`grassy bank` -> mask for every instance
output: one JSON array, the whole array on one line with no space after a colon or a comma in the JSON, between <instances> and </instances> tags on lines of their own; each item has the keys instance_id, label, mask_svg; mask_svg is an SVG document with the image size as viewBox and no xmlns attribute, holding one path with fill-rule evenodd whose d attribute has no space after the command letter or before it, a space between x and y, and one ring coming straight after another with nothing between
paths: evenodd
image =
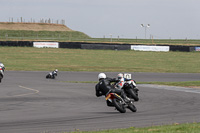
<instances>
[{"instance_id":1,"label":"grassy bank","mask_svg":"<svg viewBox=\"0 0 200 133\"><path fill-rule=\"evenodd\" d=\"M65 25L61 24L56 24L44 22L44 21L40 23L38 23L32 22L34 23L27 22L29 23L21 22L0 22L0 41L24 41L22 40L30 41L34 41L38 40L45 41L70 41L99 42L107 42L135 44L146 44L175 45L186 45L193 46L191 45L200 46L200 40L190 39L187 38L183 39L153 39L153 35L151 39L145 39L137 38L136 36L131 38L124 38L120 36L109 38L111 37L106 37L102 35L102 38L92 38L82 32L75 31L71 29Z\"/></svg>"},{"instance_id":2,"label":"grassy bank","mask_svg":"<svg viewBox=\"0 0 200 133\"><path fill-rule=\"evenodd\" d=\"M84 132L80 131L70 132L73 133L199 133L200 131L200 123L184 124L180 124L176 123L172 125L162 126L155 126L144 128L137 128L131 127L127 129L120 129L112 130L96 131Z\"/></svg>"},{"instance_id":3,"label":"grassy bank","mask_svg":"<svg viewBox=\"0 0 200 133\"><path fill-rule=\"evenodd\" d=\"M98 43L106 42L131 44L148 44L170 45L177 45L196 46L200 46L200 40L188 39L141 39L133 38L129 39L125 38L100 38L92 38L85 34L85 33L77 31L43 31L25 30L5 30L1 29L0 32L0 41L25 41L23 40L30 41L34 41L38 40L45 41L60 41L58 42L67 41L71 41L90 42L96 42L94 43L100 42Z\"/></svg>"},{"instance_id":4,"label":"grassy bank","mask_svg":"<svg viewBox=\"0 0 200 133\"><path fill-rule=\"evenodd\" d=\"M80 41L83 40L92 38L82 32L76 31L37 31L19 30L0 30L0 40L3 41L16 41L33 40L40 40L57 41L71 41L76 40Z\"/></svg>"},{"instance_id":5,"label":"grassy bank","mask_svg":"<svg viewBox=\"0 0 200 133\"><path fill-rule=\"evenodd\" d=\"M37 48L19 47L0 47L0 54L1 60L5 65L7 70L11 70L40 71L48 71L56 68L62 71L91 71L114 72L162 72L167 73L165 72L186 73L200 73L200 70L198 66L200 66L199 53L197 52L188 52L190 53L182 52L149 52L127 51L123 51L101 50L92 50L70 49L55 49L45 48L41 49Z\"/></svg>"}]
</instances>

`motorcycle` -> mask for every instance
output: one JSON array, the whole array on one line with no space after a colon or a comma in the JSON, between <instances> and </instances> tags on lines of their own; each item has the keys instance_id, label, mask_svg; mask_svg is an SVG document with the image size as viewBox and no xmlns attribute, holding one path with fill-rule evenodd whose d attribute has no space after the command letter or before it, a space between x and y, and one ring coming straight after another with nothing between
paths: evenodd
<instances>
[{"instance_id":1,"label":"motorcycle","mask_svg":"<svg viewBox=\"0 0 200 133\"><path fill-rule=\"evenodd\" d=\"M108 104L109 103L111 104L108 106L114 106L120 113L124 113L126 112L126 108L130 109L132 112L136 112L137 110L137 109L134 104L134 101L131 100L126 102L122 97L115 93L108 93L105 98Z\"/></svg>"},{"instance_id":2,"label":"motorcycle","mask_svg":"<svg viewBox=\"0 0 200 133\"><path fill-rule=\"evenodd\" d=\"M139 101L138 92L139 91L137 87L136 86L135 81L131 80L132 81L127 81L124 85L122 89L124 89L125 93L126 93L127 97L134 99L135 101Z\"/></svg>"},{"instance_id":3,"label":"motorcycle","mask_svg":"<svg viewBox=\"0 0 200 133\"><path fill-rule=\"evenodd\" d=\"M136 85L136 82L135 81L131 79L131 74L124 74L125 79L126 77L126 82L124 78L122 78L120 82L119 81L116 85L115 84L116 88L121 89L123 89L126 94L128 98L134 99L135 101L139 101L138 92L139 91Z\"/></svg>"},{"instance_id":4,"label":"motorcycle","mask_svg":"<svg viewBox=\"0 0 200 133\"><path fill-rule=\"evenodd\" d=\"M57 75L58 70L57 69L55 70L52 72L51 72L47 75L46 76L47 80L49 77L51 79L55 79L55 75L56 77Z\"/></svg>"},{"instance_id":5,"label":"motorcycle","mask_svg":"<svg viewBox=\"0 0 200 133\"><path fill-rule=\"evenodd\" d=\"M4 75L3 68L0 67L0 82L1 84L1 80L2 80Z\"/></svg>"}]
</instances>

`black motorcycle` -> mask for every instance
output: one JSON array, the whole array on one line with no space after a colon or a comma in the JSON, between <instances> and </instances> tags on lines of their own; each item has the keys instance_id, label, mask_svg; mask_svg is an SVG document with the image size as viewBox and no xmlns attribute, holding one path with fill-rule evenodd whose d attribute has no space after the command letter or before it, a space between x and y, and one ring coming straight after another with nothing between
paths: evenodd
<instances>
[{"instance_id":1,"label":"black motorcycle","mask_svg":"<svg viewBox=\"0 0 200 133\"><path fill-rule=\"evenodd\" d=\"M139 92L138 88L131 83L125 83L122 89L124 89L125 94L126 92L127 97L128 97L135 100L135 101L139 101L138 90Z\"/></svg>"},{"instance_id":2,"label":"black motorcycle","mask_svg":"<svg viewBox=\"0 0 200 133\"><path fill-rule=\"evenodd\" d=\"M55 79L55 78L57 75L58 70L53 70L55 71L51 72L47 75L46 76L47 80L48 78L51 79Z\"/></svg>"},{"instance_id":3,"label":"black motorcycle","mask_svg":"<svg viewBox=\"0 0 200 133\"><path fill-rule=\"evenodd\" d=\"M115 86L119 89L123 89L127 97L131 99L134 99L135 101L139 101L138 91L140 90L136 87L136 82L133 80L128 80L126 81L124 82L126 83L118 82L118 83L113 86Z\"/></svg>"}]
</instances>

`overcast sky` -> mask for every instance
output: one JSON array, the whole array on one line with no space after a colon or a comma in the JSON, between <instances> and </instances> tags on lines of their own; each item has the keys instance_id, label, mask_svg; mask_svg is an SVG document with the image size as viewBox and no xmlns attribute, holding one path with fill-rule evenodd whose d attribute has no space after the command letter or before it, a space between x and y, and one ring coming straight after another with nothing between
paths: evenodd
<instances>
[{"instance_id":1,"label":"overcast sky","mask_svg":"<svg viewBox=\"0 0 200 133\"><path fill-rule=\"evenodd\" d=\"M142 24L146 25L150 23L150 27L147 30L146 35L149 39L151 34L155 39L186 39L184 38L193 39L200 39L200 0L0 0L0 22L8 22L9 18L13 18L15 22L22 17L27 21L31 21L31 18L35 20L35 21L39 21L41 18L46 19L50 18L54 20L65 20L66 25L73 30L79 31L83 32L92 37L96 37L100 38L104 37L110 37L111 33L113 37L128 38L145 38L145 28L140 26Z\"/></svg>"}]
</instances>

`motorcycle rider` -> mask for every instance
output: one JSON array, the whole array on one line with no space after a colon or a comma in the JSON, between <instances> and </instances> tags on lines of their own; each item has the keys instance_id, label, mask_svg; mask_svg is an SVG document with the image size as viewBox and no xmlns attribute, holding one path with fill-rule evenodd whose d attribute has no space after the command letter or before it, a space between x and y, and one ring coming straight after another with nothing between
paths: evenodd
<instances>
[{"instance_id":1,"label":"motorcycle rider","mask_svg":"<svg viewBox=\"0 0 200 133\"><path fill-rule=\"evenodd\" d=\"M0 62L0 84L3 77L4 73L3 73L5 69L5 68L4 64Z\"/></svg>"},{"instance_id":2,"label":"motorcycle rider","mask_svg":"<svg viewBox=\"0 0 200 133\"><path fill-rule=\"evenodd\" d=\"M125 81L129 81L125 79L122 73L119 73L117 76L117 77L119 81L119 82L116 83L116 88L118 89L122 89L123 85L124 85Z\"/></svg>"},{"instance_id":3,"label":"motorcycle rider","mask_svg":"<svg viewBox=\"0 0 200 133\"><path fill-rule=\"evenodd\" d=\"M1 67L4 72L5 68L4 64L0 62L0 69Z\"/></svg>"},{"instance_id":4,"label":"motorcycle rider","mask_svg":"<svg viewBox=\"0 0 200 133\"><path fill-rule=\"evenodd\" d=\"M121 73L120 72L117 76L119 80L118 84L117 82L116 85L117 90L118 89L122 89L124 85L125 86L130 87L132 89L133 89L137 97L138 95L138 93L139 89L137 88L135 83L136 83L134 80L130 79L124 78L124 75ZM130 83L127 82L132 82L131 85L129 85Z\"/></svg>"},{"instance_id":5,"label":"motorcycle rider","mask_svg":"<svg viewBox=\"0 0 200 133\"><path fill-rule=\"evenodd\" d=\"M103 95L105 96L111 92L112 93L116 93L122 96L122 97L127 103L130 100L125 94L123 90L116 89L112 84L111 86L111 82L118 82L120 81L114 78L113 79L108 77L106 77L105 73L100 73L98 76L99 82L100 83L96 84L95 88L96 92L96 96L99 97ZM110 104L107 100L107 105L110 106L111 102Z\"/></svg>"},{"instance_id":6,"label":"motorcycle rider","mask_svg":"<svg viewBox=\"0 0 200 133\"><path fill-rule=\"evenodd\" d=\"M46 77L46 78L50 78L54 79L55 77L56 75L57 77L58 69L55 69L55 70L49 73ZM48 77L49 76L51 77Z\"/></svg>"},{"instance_id":7,"label":"motorcycle rider","mask_svg":"<svg viewBox=\"0 0 200 133\"><path fill-rule=\"evenodd\" d=\"M58 70L59 69L55 69L52 73L53 76L57 76Z\"/></svg>"},{"instance_id":8,"label":"motorcycle rider","mask_svg":"<svg viewBox=\"0 0 200 133\"><path fill-rule=\"evenodd\" d=\"M51 72L50 76L51 74L54 79L56 75L57 77L58 70L56 69L52 72Z\"/></svg>"}]
</instances>

